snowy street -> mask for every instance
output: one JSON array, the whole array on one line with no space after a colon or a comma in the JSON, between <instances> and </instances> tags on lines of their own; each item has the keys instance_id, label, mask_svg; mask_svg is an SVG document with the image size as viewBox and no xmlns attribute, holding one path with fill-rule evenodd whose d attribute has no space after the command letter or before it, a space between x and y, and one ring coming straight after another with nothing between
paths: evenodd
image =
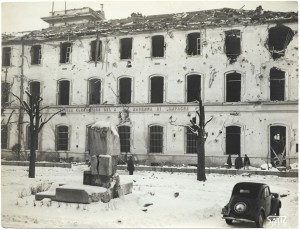
<instances>
[{"instance_id":1,"label":"snowy street","mask_svg":"<svg viewBox=\"0 0 300 230\"><path fill-rule=\"evenodd\" d=\"M233 186L238 182L245 181L259 182L268 184L272 192L278 192L281 196L282 206L281 215L286 217L286 223L277 224L266 222L264 227L273 228L298 228L298 178L285 178L274 176L253 176L207 174L207 181L203 183L196 180L196 174L186 173L146 172L135 171L133 176L129 176L126 171L118 171L121 181L133 181L133 193L113 200L109 203L75 204L71 203L36 201L30 191L42 184L45 188L54 182L61 183L75 183L82 184L83 172L89 168L85 165L79 165L72 168L58 168L36 167L36 179L28 179L28 167L18 166L1 166L2 176L2 227L57 228L61 227L68 228L229 228L256 227L251 223L234 223L231 227L226 224L221 215L221 209L229 200Z\"/></svg>"}]
</instances>

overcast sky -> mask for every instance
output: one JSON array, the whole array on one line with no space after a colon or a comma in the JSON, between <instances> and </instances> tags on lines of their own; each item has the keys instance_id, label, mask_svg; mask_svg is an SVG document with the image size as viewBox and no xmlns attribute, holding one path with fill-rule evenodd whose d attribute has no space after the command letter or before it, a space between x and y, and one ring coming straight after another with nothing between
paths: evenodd
<instances>
[{"instance_id":1,"label":"overcast sky","mask_svg":"<svg viewBox=\"0 0 300 230\"><path fill-rule=\"evenodd\" d=\"M74 1L67 1L66 5L68 9L87 7L97 10L101 9L100 4L104 4L104 8L106 19L125 18L129 17L132 12L137 12L148 15L185 12L212 9L216 9L225 7L238 9L242 7L245 9L254 10L258 5L262 5L264 10L281 11L298 11L298 5L297 1L259 1L255 0L249 1L203 1L199 0L185 1L178 1L174 0L170 1L155 1L151 0L145 1L111 1L90 1L76 0ZM46 1L42 0L38 1L26 1L18 0L18 2L8 1L2 0L2 33L7 32L11 32L36 30L48 27L47 23L40 19L42 17L49 16L49 13L52 9L52 1ZM65 1L55 1L54 6L54 11L64 10L65 5Z\"/></svg>"}]
</instances>

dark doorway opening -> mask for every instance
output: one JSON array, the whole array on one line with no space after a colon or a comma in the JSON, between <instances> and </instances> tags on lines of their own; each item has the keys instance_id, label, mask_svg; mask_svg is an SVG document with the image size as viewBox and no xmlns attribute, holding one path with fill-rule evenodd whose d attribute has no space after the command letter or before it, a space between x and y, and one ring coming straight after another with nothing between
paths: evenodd
<instances>
[{"instance_id":1,"label":"dark doorway opening","mask_svg":"<svg viewBox=\"0 0 300 230\"><path fill-rule=\"evenodd\" d=\"M286 127L282 126L271 126L270 129L270 143L271 161L272 165L276 167L277 166L286 166Z\"/></svg>"},{"instance_id":2,"label":"dark doorway opening","mask_svg":"<svg viewBox=\"0 0 300 230\"><path fill-rule=\"evenodd\" d=\"M187 37L187 48L186 48L188 56L189 55L200 55L201 50L200 39L200 33L189 33Z\"/></svg>"},{"instance_id":3,"label":"dark doorway opening","mask_svg":"<svg viewBox=\"0 0 300 230\"><path fill-rule=\"evenodd\" d=\"M199 99L201 88L201 76L199 75L190 75L188 76L187 77L187 102L190 102L199 101Z\"/></svg>"},{"instance_id":4,"label":"dark doorway opening","mask_svg":"<svg viewBox=\"0 0 300 230\"><path fill-rule=\"evenodd\" d=\"M151 103L163 103L164 95L164 78L162 77L152 77L151 80Z\"/></svg>"},{"instance_id":5,"label":"dark doorway opening","mask_svg":"<svg viewBox=\"0 0 300 230\"><path fill-rule=\"evenodd\" d=\"M121 48L121 52L120 59L131 59L132 53L132 38L122 38L120 41Z\"/></svg>"},{"instance_id":6,"label":"dark doorway opening","mask_svg":"<svg viewBox=\"0 0 300 230\"><path fill-rule=\"evenodd\" d=\"M239 102L241 99L241 74L234 72L235 73L230 73L226 75L226 102Z\"/></svg>"},{"instance_id":7,"label":"dark doorway opening","mask_svg":"<svg viewBox=\"0 0 300 230\"><path fill-rule=\"evenodd\" d=\"M131 102L131 78L121 78L119 81L119 103L122 104L130 104Z\"/></svg>"},{"instance_id":8,"label":"dark doorway opening","mask_svg":"<svg viewBox=\"0 0 300 230\"><path fill-rule=\"evenodd\" d=\"M280 70L281 69L273 68L270 71L270 100L273 101L284 101L285 91L285 72Z\"/></svg>"},{"instance_id":9,"label":"dark doorway opening","mask_svg":"<svg viewBox=\"0 0 300 230\"><path fill-rule=\"evenodd\" d=\"M241 128L237 126L228 126L230 127L226 127L226 154L229 155L240 155L241 153Z\"/></svg>"},{"instance_id":10,"label":"dark doorway opening","mask_svg":"<svg viewBox=\"0 0 300 230\"><path fill-rule=\"evenodd\" d=\"M164 50L165 46L164 41L164 36L160 35L156 35L158 36L153 36L152 39L152 57L164 57Z\"/></svg>"},{"instance_id":11,"label":"dark doorway opening","mask_svg":"<svg viewBox=\"0 0 300 230\"><path fill-rule=\"evenodd\" d=\"M225 39L225 51L227 56L230 60L230 64L231 63L235 62L237 58L241 53L241 37L240 30L229 30L231 31L226 31L225 34L226 38Z\"/></svg>"}]
</instances>

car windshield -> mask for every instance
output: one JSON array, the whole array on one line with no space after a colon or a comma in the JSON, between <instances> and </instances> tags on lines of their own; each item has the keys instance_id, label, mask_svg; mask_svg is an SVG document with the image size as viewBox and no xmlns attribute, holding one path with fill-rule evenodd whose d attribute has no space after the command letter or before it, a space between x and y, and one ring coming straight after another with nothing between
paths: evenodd
<instances>
[{"instance_id":1,"label":"car windshield","mask_svg":"<svg viewBox=\"0 0 300 230\"><path fill-rule=\"evenodd\" d=\"M250 184L239 184L234 187L232 195L243 197L250 198L254 199L258 197L259 192L260 188L261 187Z\"/></svg>"}]
</instances>

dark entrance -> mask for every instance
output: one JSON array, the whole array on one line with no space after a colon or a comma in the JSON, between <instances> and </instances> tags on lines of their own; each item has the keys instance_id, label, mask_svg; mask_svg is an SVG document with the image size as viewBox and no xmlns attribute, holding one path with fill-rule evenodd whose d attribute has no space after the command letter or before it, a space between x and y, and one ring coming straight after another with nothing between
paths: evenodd
<instances>
[{"instance_id":1,"label":"dark entrance","mask_svg":"<svg viewBox=\"0 0 300 230\"><path fill-rule=\"evenodd\" d=\"M271 162L273 166L286 166L286 127L282 126L271 126L270 129L270 148L271 158Z\"/></svg>"},{"instance_id":2,"label":"dark entrance","mask_svg":"<svg viewBox=\"0 0 300 230\"><path fill-rule=\"evenodd\" d=\"M237 126L228 126L230 127L226 127L226 154L229 155L229 154L234 155L240 155L241 151L240 150L240 140L241 128Z\"/></svg>"}]
</instances>

